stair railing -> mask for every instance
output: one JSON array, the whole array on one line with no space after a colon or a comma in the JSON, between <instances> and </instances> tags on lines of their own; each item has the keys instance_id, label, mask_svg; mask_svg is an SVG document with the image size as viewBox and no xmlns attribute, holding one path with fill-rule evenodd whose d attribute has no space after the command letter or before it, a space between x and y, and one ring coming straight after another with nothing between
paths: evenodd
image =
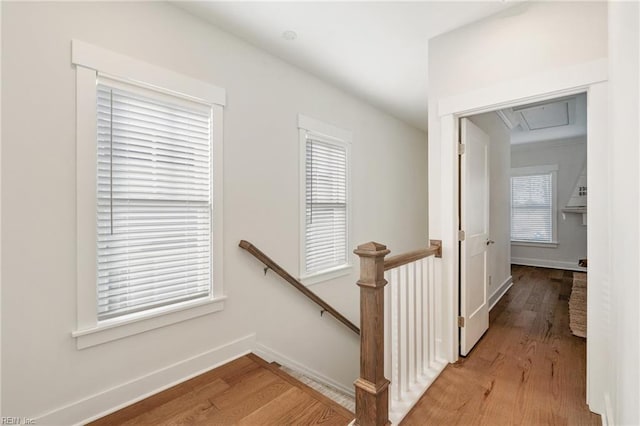
<instances>
[{"instance_id":1,"label":"stair railing","mask_svg":"<svg viewBox=\"0 0 640 426\"><path fill-rule=\"evenodd\" d=\"M415 404L444 367L444 363L439 362L435 355L435 275L434 258L442 257L441 242L437 240L430 240L430 247L385 259L389 251L385 245L373 242L360 245L354 252L359 256L361 268L359 284L361 295L360 304L361 322L360 377L354 382L356 394L356 418L354 423L362 426L397 424Z\"/></svg>"},{"instance_id":2,"label":"stair railing","mask_svg":"<svg viewBox=\"0 0 640 426\"><path fill-rule=\"evenodd\" d=\"M447 364L436 358L435 312L436 300L436 268L435 259L442 257L441 240L431 240L429 247L384 259L390 252L385 245L373 242L359 245L354 253L360 257L360 278L357 283L360 288L360 329L247 240L243 240L238 244L265 265L265 273L269 268L355 333L360 335L360 377L355 381L356 409L354 424L365 426L380 426L400 422Z\"/></svg>"},{"instance_id":3,"label":"stair railing","mask_svg":"<svg viewBox=\"0 0 640 426\"><path fill-rule=\"evenodd\" d=\"M360 335L360 329L329 304L308 288L260 250L252 244L245 240L241 240L239 246L251 254L265 265L265 273L269 269L276 273L295 288L321 307L324 312L328 313L355 333Z\"/></svg>"}]
</instances>

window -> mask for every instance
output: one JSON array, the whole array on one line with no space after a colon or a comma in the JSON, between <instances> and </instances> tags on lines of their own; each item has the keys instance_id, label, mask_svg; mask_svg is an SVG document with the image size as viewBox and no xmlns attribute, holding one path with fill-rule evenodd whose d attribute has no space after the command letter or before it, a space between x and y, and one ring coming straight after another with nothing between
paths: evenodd
<instances>
[{"instance_id":1,"label":"window","mask_svg":"<svg viewBox=\"0 0 640 426\"><path fill-rule=\"evenodd\" d=\"M211 106L144 89L99 76L97 83L97 251L98 321L209 296L211 292L211 210Z\"/></svg>"},{"instance_id":2,"label":"window","mask_svg":"<svg viewBox=\"0 0 640 426\"><path fill-rule=\"evenodd\" d=\"M351 133L301 115L299 120L301 147L301 234L301 277L305 284L311 284L349 273L350 221L349 162Z\"/></svg>"},{"instance_id":3,"label":"window","mask_svg":"<svg viewBox=\"0 0 640 426\"><path fill-rule=\"evenodd\" d=\"M556 180L557 166L540 166L512 169L511 186L511 242L522 244L541 244L556 245L556 208L555 204L556 194Z\"/></svg>"},{"instance_id":4,"label":"window","mask_svg":"<svg viewBox=\"0 0 640 426\"><path fill-rule=\"evenodd\" d=\"M222 276L222 108L225 96L223 89L74 40L72 47L72 62L76 65L77 99L78 329L72 333L80 349L223 309Z\"/></svg>"}]
</instances>

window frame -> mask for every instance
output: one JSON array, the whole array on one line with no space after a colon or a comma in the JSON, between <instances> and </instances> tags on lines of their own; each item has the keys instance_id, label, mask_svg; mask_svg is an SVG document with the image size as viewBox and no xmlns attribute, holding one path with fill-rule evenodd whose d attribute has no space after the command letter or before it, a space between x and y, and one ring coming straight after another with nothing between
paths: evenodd
<instances>
[{"instance_id":1,"label":"window frame","mask_svg":"<svg viewBox=\"0 0 640 426\"><path fill-rule=\"evenodd\" d=\"M558 164L553 165L544 165L512 168L510 175L510 219L513 215L512 179L514 177L528 176L551 175L551 179L552 193L551 197L552 231L552 238L551 242L541 241L513 240L511 234L512 227L510 224L510 241L512 246L526 246L533 247L554 248L558 246L557 234L558 222L557 184Z\"/></svg>"},{"instance_id":2,"label":"window frame","mask_svg":"<svg viewBox=\"0 0 640 426\"><path fill-rule=\"evenodd\" d=\"M351 132L299 113L298 118L299 142L299 154L300 208L299 221L300 225L299 268L299 278L302 283L308 286L350 274L353 266L349 251L352 239L352 208L353 200L351 186L351 152L353 136ZM308 134L323 142L340 146L345 148L347 167L346 180L347 192L346 215L346 245L347 249L345 264L310 273L306 269L306 174L306 143Z\"/></svg>"},{"instance_id":3,"label":"window frame","mask_svg":"<svg viewBox=\"0 0 640 426\"><path fill-rule=\"evenodd\" d=\"M77 317L76 329L71 333L76 340L77 349L82 349L222 310L224 306L223 275L223 181L223 108L226 102L225 90L202 81L73 39L72 44L72 63L76 69L76 187L77 239L76 243ZM148 310L98 322L97 303L97 270L96 265L97 247L96 217L97 201L97 160L96 87L98 75L121 81L145 89L212 105L212 206L212 262L215 266L212 272L212 289L209 297Z\"/></svg>"}]
</instances>

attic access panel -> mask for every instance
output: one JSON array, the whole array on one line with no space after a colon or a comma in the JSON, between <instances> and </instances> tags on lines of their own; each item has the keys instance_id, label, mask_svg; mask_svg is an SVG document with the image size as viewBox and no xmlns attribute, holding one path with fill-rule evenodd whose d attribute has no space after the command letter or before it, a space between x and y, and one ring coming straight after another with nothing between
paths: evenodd
<instances>
[{"instance_id":1,"label":"attic access panel","mask_svg":"<svg viewBox=\"0 0 640 426\"><path fill-rule=\"evenodd\" d=\"M549 103L541 105L519 109L516 111L521 114L522 118L527 126L531 130L536 130L568 125L570 124L569 107L569 101L561 101L559 102Z\"/></svg>"}]
</instances>

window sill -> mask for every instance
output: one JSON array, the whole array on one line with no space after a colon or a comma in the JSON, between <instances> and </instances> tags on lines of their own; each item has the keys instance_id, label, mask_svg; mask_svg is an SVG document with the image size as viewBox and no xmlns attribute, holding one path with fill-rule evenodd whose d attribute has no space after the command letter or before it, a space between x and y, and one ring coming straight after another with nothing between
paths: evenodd
<instances>
[{"instance_id":1,"label":"window sill","mask_svg":"<svg viewBox=\"0 0 640 426\"><path fill-rule=\"evenodd\" d=\"M310 286L316 284L350 274L352 270L352 265L347 264L324 271L302 276L300 277L300 281L306 286Z\"/></svg>"},{"instance_id":2,"label":"window sill","mask_svg":"<svg viewBox=\"0 0 640 426\"><path fill-rule=\"evenodd\" d=\"M558 243L557 241L547 242L543 242L523 241L511 241L511 245L514 246L526 246L530 247L551 248L556 248L558 247Z\"/></svg>"},{"instance_id":3,"label":"window sill","mask_svg":"<svg viewBox=\"0 0 640 426\"><path fill-rule=\"evenodd\" d=\"M100 322L94 327L73 331L72 335L76 340L77 349L83 349L144 332L223 310L226 296L214 298L203 301L193 301L180 305L158 310L151 314L141 315L134 315Z\"/></svg>"}]
</instances>

